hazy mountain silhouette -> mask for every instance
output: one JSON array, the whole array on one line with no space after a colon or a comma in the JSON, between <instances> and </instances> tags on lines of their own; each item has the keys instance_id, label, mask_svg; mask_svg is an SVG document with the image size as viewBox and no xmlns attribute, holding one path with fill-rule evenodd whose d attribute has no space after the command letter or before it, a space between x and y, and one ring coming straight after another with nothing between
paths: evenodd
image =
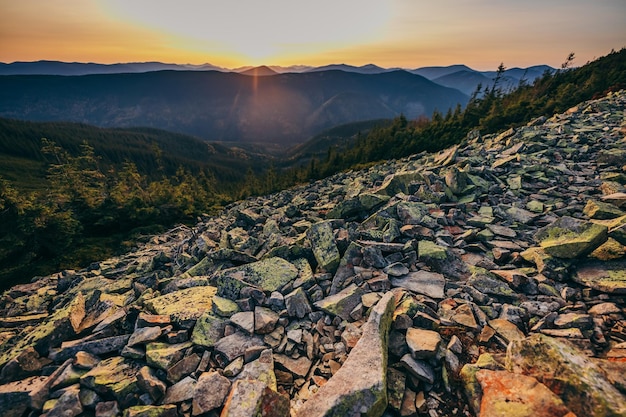
<instances>
[{"instance_id":1,"label":"hazy mountain silhouette","mask_svg":"<svg viewBox=\"0 0 626 417\"><path fill-rule=\"evenodd\" d=\"M244 71L241 71L240 74L248 75L253 76L269 76L278 74L279 73L266 66L257 66L259 67L254 67Z\"/></svg>"},{"instance_id":2,"label":"hazy mountain silhouette","mask_svg":"<svg viewBox=\"0 0 626 417\"><path fill-rule=\"evenodd\" d=\"M110 64L86 63L52 61L40 60L42 61L29 62L0 63L0 75L77 75L100 74L135 73L168 70L202 71L215 70L227 71L226 69L210 64L193 65L189 64L184 65L155 62L122 63Z\"/></svg>"},{"instance_id":3,"label":"hazy mountain silhouette","mask_svg":"<svg viewBox=\"0 0 626 417\"><path fill-rule=\"evenodd\" d=\"M73 121L108 127L146 126L195 135L207 140L258 143L299 143L330 127L351 122L394 117L403 114L410 119L423 115L430 116L435 109L444 112L460 103L464 105L469 97L456 90L441 86L420 76L403 71L394 71L371 75L340 71L329 71L281 74L263 77L252 77L242 74L213 71L161 71L157 72L77 76L73 77L44 75L0 76L0 116L35 121Z\"/></svg>"},{"instance_id":4,"label":"hazy mountain silhouette","mask_svg":"<svg viewBox=\"0 0 626 417\"><path fill-rule=\"evenodd\" d=\"M386 69L373 64L369 64L361 66L355 66L344 64L333 64L312 68L306 72L315 72L331 70L338 70L363 74L377 74L397 70L397 68L393 69Z\"/></svg>"},{"instance_id":5,"label":"hazy mountain silhouette","mask_svg":"<svg viewBox=\"0 0 626 417\"><path fill-rule=\"evenodd\" d=\"M493 80L476 71L461 70L438 77L432 80L432 81L444 86L457 89L465 94L470 95L474 92L479 84L486 86L494 81Z\"/></svg>"}]
</instances>

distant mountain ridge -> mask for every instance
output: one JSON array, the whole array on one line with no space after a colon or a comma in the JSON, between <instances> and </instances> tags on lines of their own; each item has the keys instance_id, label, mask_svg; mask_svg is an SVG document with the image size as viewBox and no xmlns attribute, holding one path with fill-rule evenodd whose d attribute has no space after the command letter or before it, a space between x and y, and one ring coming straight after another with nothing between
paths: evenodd
<instances>
[{"instance_id":1,"label":"distant mountain ridge","mask_svg":"<svg viewBox=\"0 0 626 417\"><path fill-rule=\"evenodd\" d=\"M75 76L31 75L0 76L0 117L37 121L73 121L104 127L146 126L194 135L210 141L230 141L242 143L277 143L295 145L330 127L352 122L395 117L402 114L411 119L424 115L429 117L435 109L444 112L458 104L465 105L469 97L455 89L444 87L418 75L399 70L375 74L362 74L337 70L300 73L288 73L260 77L216 71L171 71Z\"/></svg>"},{"instance_id":2,"label":"distant mountain ridge","mask_svg":"<svg viewBox=\"0 0 626 417\"><path fill-rule=\"evenodd\" d=\"M357 66L345 64L333 64L316 67L303 65L284 66L247 66L231 69L220 67L207 63L199 65L183 64L173 64L157 62L147 62L108 64L84 63L52 61L0 63L0 75L79 75L102 74L136 73L169 70L178 71L209 71L234 72L249 75L266 76L290 73L321 72L331 70L338 70L346 72L364 74L378 74L400 70L402 68L385 68L372 64ZM443 86L456 89L467 95L471 95L480 83L483 88L492 85L497 71L479 71L462 64L456 64L447 66L431 66L404 70L414 74L419 75ZM499 86L506 90L511 90L522 82L531 83L547 71L555 71L552 67L545 65L538 65L525 68L513 68L505 70Z\"/></svg>"}]
</instances>

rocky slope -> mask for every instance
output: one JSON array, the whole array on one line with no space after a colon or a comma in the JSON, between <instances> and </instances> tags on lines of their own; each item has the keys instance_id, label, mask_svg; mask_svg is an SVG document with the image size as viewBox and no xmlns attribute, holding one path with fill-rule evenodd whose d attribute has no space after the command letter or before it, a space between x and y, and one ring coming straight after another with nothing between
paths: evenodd
<instances>
[{"instance_id":1,"label":"rocky slope","mask_svg":"<svg viewBox=\"0 0 626 417\"><path fill-rule=\"evenodd\" d=\"M81 271L65 271L13 288L2 295L0 327L0 414L7 416L289 416L474 416L624 416L626 412L626 335L624 322L626 283L626 91L580 105L550 119L539 119L522 128L484 137L473 131L464 144L436 155L420 155L345 174L269 196L251 199L229 206L218 216L205 218L192 229L181 227L157 237L136 252L97 263Z\"/></svg>"}]
</instances>

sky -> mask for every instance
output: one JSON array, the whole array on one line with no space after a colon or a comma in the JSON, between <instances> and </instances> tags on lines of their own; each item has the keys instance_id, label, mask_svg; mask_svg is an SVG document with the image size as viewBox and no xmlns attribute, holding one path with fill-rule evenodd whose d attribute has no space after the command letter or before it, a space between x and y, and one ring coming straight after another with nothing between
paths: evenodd
<instances>
[{"instance_id":1,"label":"sky","mask_svg":"<svg viewBox=\"0 0 626 417\"><path fill-rule=\"evenodd\" d=\"M544 64L559 67L571 51L575 53L574 65L581 65L626 46L626 0L276 0L0 0L0 62L49 60L108 63L154 61L184 64L211 64L227 68L255 65L323 65L337 63L360 65L371 63L384 67L411 68L465 64L477 70L495 70L501 62L508 68Z\"/></svg>"}]
</instances>

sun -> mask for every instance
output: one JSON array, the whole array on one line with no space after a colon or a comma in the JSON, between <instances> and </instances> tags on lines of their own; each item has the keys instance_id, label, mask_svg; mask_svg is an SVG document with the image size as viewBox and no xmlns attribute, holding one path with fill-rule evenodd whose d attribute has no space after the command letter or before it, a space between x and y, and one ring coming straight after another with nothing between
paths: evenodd
<instances>
[{"instance_id":1,"label":"sun","mask_svg":"<svg viewBox=\"0 0 626 417\"><path fill-rule=\"evenodd\" d=\"M276 58L283 59L290 55L300 56L306 53L320 53L331 48L343 48L378 39L387 31L391 15L389 4L378 0L319 0L315 1L273 0L264 1L248 0L233 2L198 0L175 2L159 0L101 0L101 7L112 17L159 32L170 41L209 55L225 55L236 56L256 62Z\"/></svg>"}]
</instances>

